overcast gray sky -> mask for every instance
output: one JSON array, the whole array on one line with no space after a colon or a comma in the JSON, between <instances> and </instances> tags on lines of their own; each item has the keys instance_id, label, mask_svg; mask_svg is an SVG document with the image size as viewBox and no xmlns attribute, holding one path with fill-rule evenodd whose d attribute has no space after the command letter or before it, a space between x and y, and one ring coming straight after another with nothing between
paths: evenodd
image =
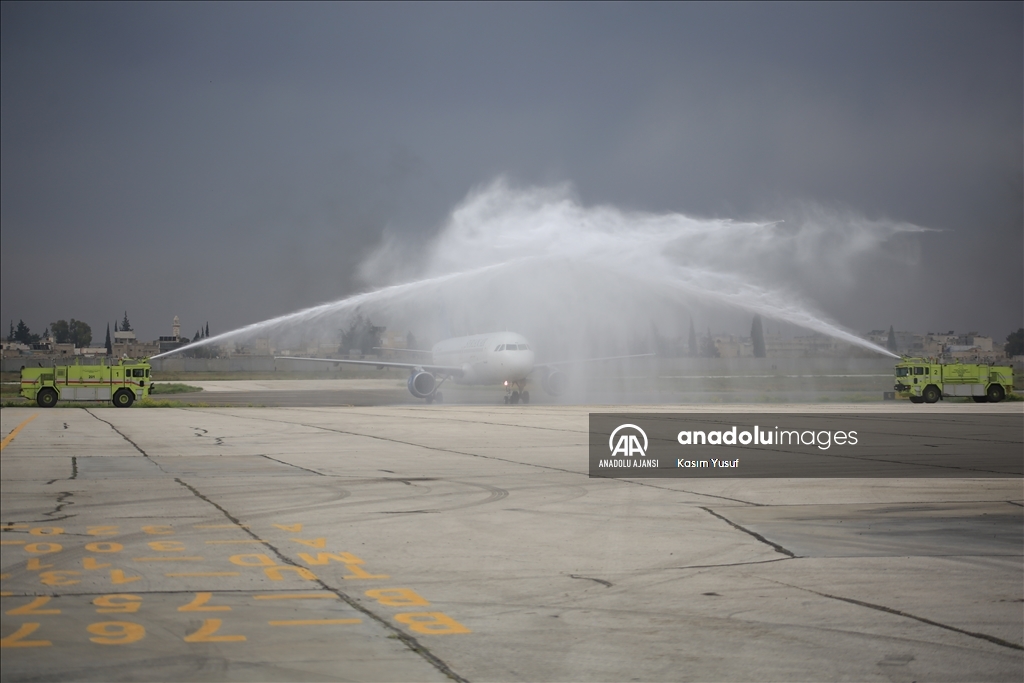
<instances>
[{"instance_id":1,"label":"overcast gray sky","mask_svg":"<svg viewBox=\"0 0 1024 683\"><path fill-rule=\"evenodd\" d=\"M168 334L175 314L189 335L206 322L216 333L357 291L357 267L386 231L427 238L470 191L503 175L522 186L572 182L581 203L739 219L785 218L807 204L937 229L914 237L915 264L876 267L847 290L804 293L834 320L851 329L980 330L1000 339L1024 323L1024 11L1021 4L425 4L4 4L2 8L0 320L23 319L37 333L56 318L82 318L97 337L126 310L142 339Z\"/></svg>"}]
</instances>

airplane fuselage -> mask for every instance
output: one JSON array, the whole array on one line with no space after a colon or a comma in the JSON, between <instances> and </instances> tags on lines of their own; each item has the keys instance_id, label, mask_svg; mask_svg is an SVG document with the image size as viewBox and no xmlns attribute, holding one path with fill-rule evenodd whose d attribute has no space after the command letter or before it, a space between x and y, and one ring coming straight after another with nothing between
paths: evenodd
<instances>
[{"instance_id":1,"label":"airplane fuselage","mask_svg":"<svg viewBox=\"0 0 1024 683\"><path fill-rule=\"evenodd\" d=\"M444 340L434 345L431 351L434 364L463 368L462 376L454 376L451 380L459 384L480 385L523 382L534 369L534 353L525 337L514 332L494 332Z\"/></svg>"}]
</instances>

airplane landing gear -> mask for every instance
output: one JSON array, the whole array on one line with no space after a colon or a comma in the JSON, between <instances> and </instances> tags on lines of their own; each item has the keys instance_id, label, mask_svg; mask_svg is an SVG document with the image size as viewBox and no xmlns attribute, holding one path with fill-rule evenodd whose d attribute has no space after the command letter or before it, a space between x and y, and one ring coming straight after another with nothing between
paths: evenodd
<instances>
[{"instance_id":1,"label":"airplane landing gear","mask_svg":"<svg viewBox=\"0 0 1024 683\"><path fill-rule=\"evenodd\" d=\"M528 404L530 397L529 393L525 388L524 383L516 382L510 383L506 382L506 394L503 401L506 405L510 404L514 405L519 403Z\"/></svg>"}]
</instances>

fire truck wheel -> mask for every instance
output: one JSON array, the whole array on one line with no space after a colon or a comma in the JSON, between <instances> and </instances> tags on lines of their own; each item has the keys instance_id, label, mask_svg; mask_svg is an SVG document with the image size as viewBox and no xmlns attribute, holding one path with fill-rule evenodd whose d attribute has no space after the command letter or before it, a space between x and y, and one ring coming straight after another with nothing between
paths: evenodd
<instances>
[{"instance_id":1,"label":"fire truck wheel","mask_svg":"<svg viewBox=\"0 0 1024 683\"><path fill-rule=\"evenodd\" d=\"M988 401L988 397L986 396L973 396L973 401L977 403L987 403Z\"/></svg>"},{"instance_id":2,"label":"fire truck wheel","mask_svg":"<svg viewBox=\"0 0 1024 683\"><path fill-rule=\"evenodd\" d=\"M134 401L134 397L131 391L124 389L116 391L113 397L113 403L115 407L126 408L132 405Z\"/></svg>"},{"instance_id":3,"label":"fire truck wheel","mask_svg":"<svg viewBox=\"0 0 1024 683\"><path fill-rule=\"evenodd\" d=\"M910 402L915 404L919 404L924 402L924 399L922 397L910 396L909 398Z\"/></svg>"},{"instance_id":4,"label":"fire truck wheel","mask_svg":"<svg viewBox=\"0 0 1024 683\"><path fill-rule=\"evenodd\" d=\"M1005 393L1003 387L997 384L993 384L988 388L987 395L988 401L994 403L1002 401L1005 397Z\"/></svg>"},{"instance_id":5,"label":"fire truck wheel","mask_svg":"<svg viewBox=\"0 0 1024 683\"><path fill-rule=\"evenodd\" d=\"M929 385L922 393L922 397L926 403L932 404L937 402L941 396L939 389L933 385Z\"/></svg>"},{"instance_id":6,"label":"fire truck wheel","mask_svg":"<svg viewBox=\"0 0 1024 683\"><path fill-rule=\"evenodd\" d=\"M37 394L37 405L40 407L47 408L55 406L58 400L58 396L55 390L51 388L42 388Z\"/></svg>"}]
</instances>

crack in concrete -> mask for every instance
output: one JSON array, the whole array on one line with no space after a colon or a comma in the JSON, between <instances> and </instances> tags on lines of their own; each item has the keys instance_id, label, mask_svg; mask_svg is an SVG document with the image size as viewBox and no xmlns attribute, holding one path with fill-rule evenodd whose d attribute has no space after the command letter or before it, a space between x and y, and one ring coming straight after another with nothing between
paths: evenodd
<instances>
[{"instance_id":1,"label":"crack in concrete","mask_svg":"<svg viewBox=\"0 0 1024 683\"><path fill-rule=\"evenodd\" d=\"M990 642L1003 647L1019 650L1024 650L1024 646L987 634L970 631L905 612L900 610L855 599L829 594L798 586L777 581L772 582L824 597L915 620L933 626Z\"/></svg>"},{"instance_id":2,"label":"crack in concrete","mask_svg":"<svg viewBox=\"0 0 1024 683\"><path fill-rule=\"evenodd\" d=\"M607 587L612 587L613 585L611 582L601 579L573 574L569 574L569 577L573 579L579 579L592 581L603 585Z\"/></svg>"},{"instance_id":3,"label":"crack in concrete","mask_svg":"<svg viewBox=\"0 0 1024 683\"><path fill-rule=\"evenodd\" d=\"M406 633L375 613L341 590L331 586L318 577L313 581L323 589L332 593L353 608L371 619L389 631L392 636L400 640L411 650L419 655L436 669L453 680L463 683L470 683L450 668L447 664L419 642L416 638ZM197 497L218 510L241 530L255 540L263 541L266 548L270 550L285 564L306 569L287 556L275 546L251 531L223 507L208 498L191 485L176 476L173 480L187 489Z\"/></svg>"},{"instance_id":4,"label":"crack in concrete","mask_svg":"<svg viewBox=\"0 0 1024 683\"><path fill-rule=\"evenodd\" d=\"M769 540L762 535L733 522L725 517L704 506L698 506L715 517L725 522L736 529L753 537L761 542L770 546L778 552L792 558L798 557L794 553L780 545Z\"/></svg>"}]
</instances>

